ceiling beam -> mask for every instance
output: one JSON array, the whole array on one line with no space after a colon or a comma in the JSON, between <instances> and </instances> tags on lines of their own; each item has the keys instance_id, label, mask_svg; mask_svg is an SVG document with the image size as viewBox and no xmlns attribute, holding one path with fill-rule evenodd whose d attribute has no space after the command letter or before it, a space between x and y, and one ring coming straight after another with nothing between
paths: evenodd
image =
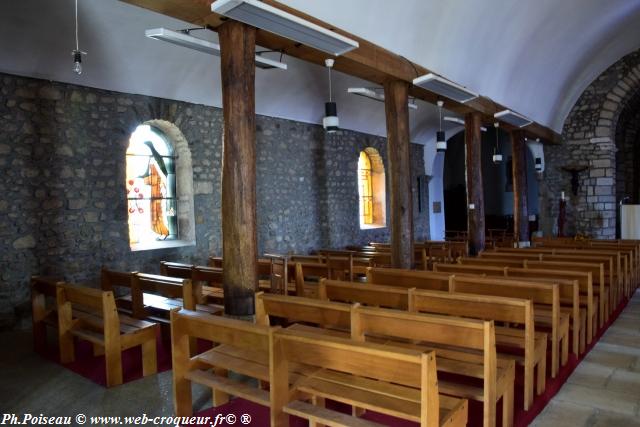
<instances>
[{"instance_id":1,"label":"ceiling beam","mask_svg":"<svg viewBox=\"0 0 640 427\"><path fill-rule=\"evenodd\" d=\"M432 72L425 68L374 44L273 0L263 0L264 3L275 7L357 41L360 47L337 58L334 68L339 71L383 86L388 81L401 80L410 83L410 95L435 105L439 98L437 94L412 85L413 78ZM207 26L215 31L228 18L211 12L211 0L119 0L125 3L131 4L199 26ZM270 50L281 51L290 56L323 66L328 54L258 28L256 35L256 44ZM480 112L484 123L493 123L495 120L492 114L509 108L497 103L486 97L481 96L464 104L445 98L445 109L463 115L472 112ZM546 143L560 143L562 137L556 131L535 122L523 129L526 136L532 139L539 138ZM516 128L506 123L502 123L502 127L508 131Z\"/></svg>"}]
</instances>

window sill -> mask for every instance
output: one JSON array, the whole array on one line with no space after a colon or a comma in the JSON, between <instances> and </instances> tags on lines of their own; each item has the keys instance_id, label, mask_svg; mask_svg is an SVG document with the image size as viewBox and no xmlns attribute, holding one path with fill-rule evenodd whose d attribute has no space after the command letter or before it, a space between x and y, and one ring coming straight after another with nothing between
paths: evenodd
<instances>
[{"instance_id":1,"label":"window sill","mask_svg":"<svg viewBox=\"0 0 640 427\"><path fill-rule=\"evenodd\" d=\"M360 225L360 229L362 230L377 229L386 228L386 225L380 224L368 224L364 225Z\"/></svg>"},{"instance_id":2,"label":"window sill","mask_svg":"<svg viewBox=\"0 0 640 427\"><path fill-rule=\"evenodd\" d=\"M182 247L195 246L196 242L195 241L175 240L170 240L166 241L160 241L150 242L135 244L130 247L132 252L139 251L154 250L174 248Z\"/></svg>"}]
</instances>

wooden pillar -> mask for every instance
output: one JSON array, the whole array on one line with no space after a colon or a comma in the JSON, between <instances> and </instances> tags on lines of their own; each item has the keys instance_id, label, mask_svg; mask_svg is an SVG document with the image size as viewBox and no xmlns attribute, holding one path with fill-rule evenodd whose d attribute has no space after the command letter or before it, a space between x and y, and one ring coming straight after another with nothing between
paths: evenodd
<instances>
[{"instance_id":1,"label":"wooden pillar","mask_svg":"<svg viewBox=\"0 0 640 427\"><path fill-rule=\"evenodd\" d=\"M257 287L256 182L255 127L255 28L236 21L230 21L221 25L218 30L221 52L221 67L223 114L222 227L223 251L223 281L225 313L238 316L250 315L254 314L254 294Z\"/></svg>"},{"instance_id":2,"label":"wooden pillar","mask_svg":"<svg viewBox=\"0 0 640 427\"><path fill-rule=\"evenodd\" d=\"M481 133L482 117L480 113L474 112L467 114L465 118L465 142L466 160L465 164L466 172L467 200L467 207L468 211L467 220L467 225L469 249L470 255L475 255L484 249L485 241L485 226L484 201L481 154L482 150L481 141Z\"/></svg>"},{"instance_id":3,"label":"wooden pillar","mask_svg":"<svg viewBox=\"0 0 640 427\"><path fill-rule=\"evenodd\" d=\"M384 84L387 134L387 148L390 178L389 182L391 218L391 252L392 264L394 268L413 268L413 215L411 185L411 168L409 152L410 146L408 104L408 83L400 81L389 81Z\"/></svg>"},{"instance_id":4,"label":"wooden pillar","mask_svg":"<svg viewBox=\"0 0 640 427\"><path fill-rule=\"evenodd\" d=\"M525 247L529 246L529 230L527 196L528 191L527 184L527 174L526 151L524 132L520 130L515 130L511 132L512 155L512 172L514 199L513 215L514 217L514 237L519 247Z\"/></svg>"}]
</instances>

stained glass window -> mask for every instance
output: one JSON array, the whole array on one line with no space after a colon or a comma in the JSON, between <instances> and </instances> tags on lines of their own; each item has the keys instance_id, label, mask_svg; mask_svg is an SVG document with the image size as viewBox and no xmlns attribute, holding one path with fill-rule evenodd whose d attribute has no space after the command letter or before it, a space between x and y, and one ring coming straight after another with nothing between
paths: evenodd
<instances>
[{"instance_id":1,"label":"stained glass window","mask_svg":"<svg viewBox=\"0 0 640 427\"><path fill-rule=\"evenodd\" d=\"M359 199L361 224L373 224L373 196L372 173L371 161L368 155L363 150L360 154L358 164L358 179Z\"/></svg>"},{"instance_id":2,"label":"stained glass window","mask_svg":"<svg viewBox=\"0 0 640 427\"><path fill-rule=\"evenodd\" d=\"M175 159L172 148L161 131L149 125L141 125L132 133L126 155L126 193L128 204L129 241L131 246L163 240L176 239L178 234L177 225L176 198Z\"/></svg>"}]
</instances>

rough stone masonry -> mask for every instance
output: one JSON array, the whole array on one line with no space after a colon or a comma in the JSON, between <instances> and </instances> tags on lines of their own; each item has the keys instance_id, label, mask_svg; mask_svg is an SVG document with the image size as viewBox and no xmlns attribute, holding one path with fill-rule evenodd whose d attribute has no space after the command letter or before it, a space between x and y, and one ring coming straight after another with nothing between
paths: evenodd
<instances>
[{"instance_id":1,"label":"rough stone masonry","mask_svg":"<svg viewBox=\"0 0 640 427\"><path fill-rule=\"evenodd\" d=\"M34 274L59 276L70 282L96 284L101 265L120 270L136 270L154 273L159 270L159 261L166 260L205 264L208 256L221 253L220 202L222 111L218 108L144 96L126 94L28 78L0 74L0 192L0 327L14 324L17 315L29 313L29 277ZM358 214L357 165L359 152L369 146L378 150L386 163L386 138L343 130L329 137L320 126L261 116L257 117L257 172L259 243L260 252L301 253L323 247L336 247L388 239L388 229L360 230ZM171 122L182 132L192 154L196 246L135 252L129 250L125 185L125 153L130 135L139 124L156 119ZM419 213L414 201L416 239L426 239L429 227L427 212ZM413 180L424 171L422 146L412 144Z\"/></svg>"},{"instance_id":2,"label":"rough stone masonry","mask_svg":"<svg viewBox=\"0 0 640 427\"><path fill-rule=\"evenodd\" d=\"M554 235L560 192L564 191L568 198L567 209L567 233L572 234L579 233L596 238L610 239L616 236L617 209L616 178L624 181L624 177L639 172L620 160L631 155L629 148L620 146L621 131L627 123L620 119L626 109L636 102L640 87L640 49L626 56L610 67L591 83L581 96L566 119L562 134L563 142L556 146L545 146L546 171L540 181L540 198L545 201L546 209L541 213L544 235ZM561 167L587 166L587 170L579 174L580 183L577 195L572 195L570 181L571 175Z\"/></svg>"}]
</instances>

